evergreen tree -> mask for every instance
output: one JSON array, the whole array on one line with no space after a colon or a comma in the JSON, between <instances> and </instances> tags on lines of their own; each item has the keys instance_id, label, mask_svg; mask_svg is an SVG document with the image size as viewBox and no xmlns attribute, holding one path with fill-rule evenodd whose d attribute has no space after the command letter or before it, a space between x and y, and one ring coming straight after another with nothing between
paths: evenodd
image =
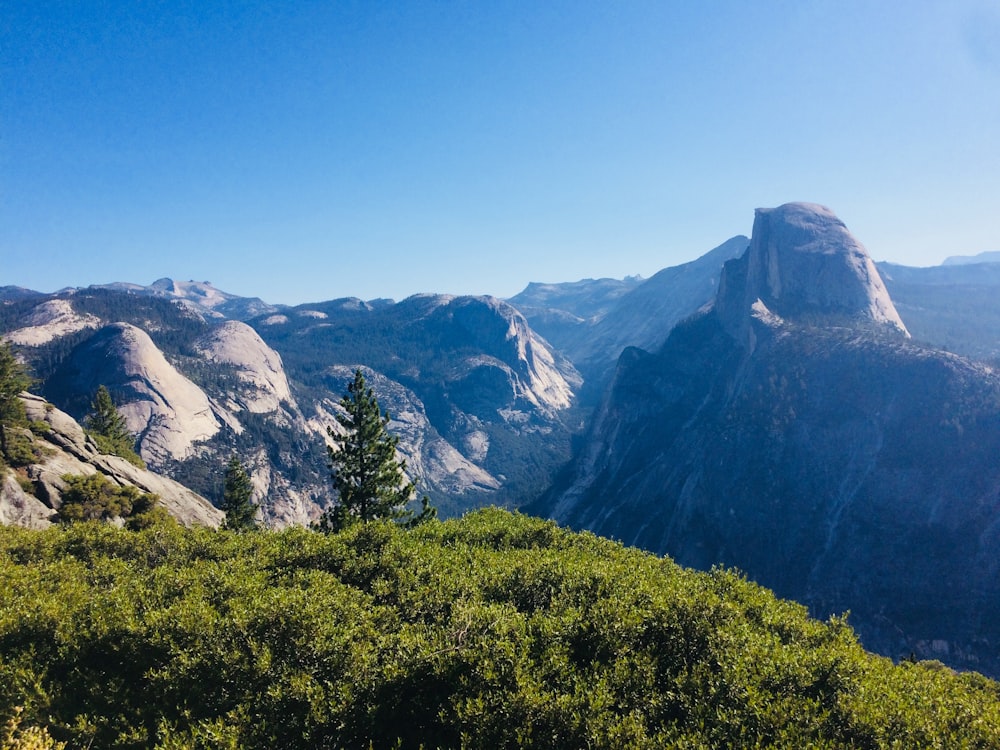
<instances>
[{"instance_id":1,"label":"evergreen tree","mask_svg":"<svg viewBox=\"0 0 1000 750\"><path fill-rule=\"evenodd\" d=\"M88 433L95 441L101 451L107 454L121 456L132 463L144 468L145 464L135 451L135 436L128 431L125 418L118 411L106 386L100 385L91 406L91 410L85 418L84 423Z\"/></svg>"},{"instance_id":2,"label":"evergreen tree","mask_svg":"<svg viewBox=\"0 0 1000 750\"><path fill-rule=\"evenodd\" d=\"M230 459L225 471L223 499L220 508L225 512L226 518L222 528L239 531L252 530L257 528L257 523L255 519L257 508L252 499L253 488L249 475L235 454Z\"/></svg>"},{"instance_id":3,"label":"evergreen tree","mask_svg":"<svg viewBox=\"0 0 1000 750\"><path fill-rule=\"evenodd\" d=\"M422 510L418 515L405 507L415 496L415 484L406 478L406 461L395 457L399 438L386 431L390 418L388 413L383 414L371 388L367 386L363 373L359 367L340 404L345 413L336 415L336 419L344 429L343 435L328 427L328 434L333 443L327 447L333 485L337 496L335 505L324 513L317 526L324 531L337 531L353 523L382 519L389 519L407 525L415 525L436 516L436 510L425 495L422 499Z\"/></svg>"},{"instance_id":4,"label":"evergreen tree","mask_svg":"<svg viewBox=\"0 0 1000 750\"><path fill-rule=\"evenodd\" d=\"M17 360L12 351L9 343L0 341L0 422L4 425L21 423L26 419L23 404L18 395L30 387L32 380L28 375L24 366Z\"/></svg>"},{"instance_id":5,"label":"evergreen tree","mask_svg":"<svg viewBox=\"0 0 1000 750\"><path fill-rule=\"evenodd\" d=\"M23 403L18 396L30 386L32 381L25 368L14 356L9 343L0 341L0 466L8 458L11 451L10 437L7 433L8 428L26 424L27 420Z\"/></svg>"}]
</instances>

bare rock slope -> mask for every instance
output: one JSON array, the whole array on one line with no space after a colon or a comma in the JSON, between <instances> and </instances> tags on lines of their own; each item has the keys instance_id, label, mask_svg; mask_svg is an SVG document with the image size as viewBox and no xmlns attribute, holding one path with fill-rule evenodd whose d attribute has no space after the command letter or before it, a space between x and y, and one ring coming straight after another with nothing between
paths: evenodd
<instances>
[{"instance_id":1,"label":"bare rock slope","mask_svg":"<svg viewBox=\"0 0 1000 750\"><path fill-rule=\"evenodd\" d=\"M219 526L224 515L204 498L176 481L151 471L139 468L121 458L100 453L75 420L37 396L25 393L22 397L29 419L45 423L50 427L43 439L45 444L40 461L27 467L26 473L34 487L34 493L29 495L9 473L4 479L0 492L0 523L21 525L33 528L43 528L51 523L67 485L62 476L102 474L117 486L133 486L144 492L157 494L163 507L176 519L186 525Z\"/></svg>"}]
</instances>

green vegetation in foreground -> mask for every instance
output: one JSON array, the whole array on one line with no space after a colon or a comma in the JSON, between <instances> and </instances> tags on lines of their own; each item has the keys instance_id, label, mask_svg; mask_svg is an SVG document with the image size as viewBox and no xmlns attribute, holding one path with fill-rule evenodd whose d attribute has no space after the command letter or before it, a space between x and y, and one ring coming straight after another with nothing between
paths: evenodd
<instances>
[{"instance_id":1,"label":"green vegetation in foreground","mask_svg":"<svg viewBox=\"0 0 1000 750\"><path fill-rule=\"evenodd\" d=\"M68 747L248 748L425 747L670 748L775 747L1000 748L1000 686L976 674L955 674L935 664L894 664L863 652L846 623L811 621L802 606L780 600L728 570L702 574L592 535L564 531L548 522L492 509L406 531L387 521L359 524L329 536L304 529L254 534L184 529L166 520L136 532L88 522L39 532L0 527L0 725L18 713L22 732L45 730Z\"/></svg>"}]
</instances>

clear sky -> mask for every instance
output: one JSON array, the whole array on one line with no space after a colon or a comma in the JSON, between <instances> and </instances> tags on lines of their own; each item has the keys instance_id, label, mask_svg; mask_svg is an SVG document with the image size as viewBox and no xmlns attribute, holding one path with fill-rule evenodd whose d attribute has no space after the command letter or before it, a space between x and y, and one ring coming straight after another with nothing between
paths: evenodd
<instances>
[{"instance_id":1,"label":"clear sky","mask_svg":"<svg viewBox=\"0 0 1000 750\"><path fill-rule=\"evenodd\" d=\"M347 296L402 298L417 291L512 296L530 282L641 274L691 260L735 234L750 234L754 208L800 199L825 204L837 213L877 260L932 266L948 255L1000 250L1000 4L995 0L554 1L412 2L172 2L7 0L0 12L0 282L44 290L114 281L149 283L160 277L211 282L224 291L289 304Z\"/></svg>"}]
</instances>

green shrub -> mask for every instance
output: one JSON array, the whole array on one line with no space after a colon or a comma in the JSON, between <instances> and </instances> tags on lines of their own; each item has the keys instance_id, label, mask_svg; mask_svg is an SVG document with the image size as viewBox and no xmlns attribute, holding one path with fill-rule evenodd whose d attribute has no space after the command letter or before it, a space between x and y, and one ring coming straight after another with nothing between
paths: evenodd
<instances>
[{"instance_id":1,"label":"green shrub","mask_svg":"<svg viewBox=\"0 0 1000 750\"><path fill-rule=\"evenodd\" d=\"M44 727L21 727L21 719L22 707L15 707L12 715L0 730L0 750L61 750L65 747L64 743L56 742Z\"/></svg>"},{"instance_id":2,"label":"green shrub","mask_svg":"<svg viewBox=\"0 0 1000 750\"><path fill-rule=\"evenodd\" d=\"M0 527L0 717L24 705L24 721L75 747L390 747L547 748L755 747L1000 747L1000 687L976 674L955 674L928 664L895 664L864 652L844 620L811 620L803 607L779 599L730 570L695 573L665 560L586 534L569 533L547 522L492 509L408 531L377 521L328 536L302 529L247 535L155 523L135 532L87 522L41 532Z\"/></svg>"},{"instance_id":3,"label":"green shrub","mask_svg":"<svg viewBox=\"0 0 1000 750\"><path fill-rule=\"evenodd\" d=\"M146 493L131 485L120 486L113 483L103 474L97 473L89 475L62 475L67 487L62 494L62 503L57 513L58 520L65 523L90 520L107 521L152 513L156 504L156 496Z\"/></svg>"}]
</instances>

